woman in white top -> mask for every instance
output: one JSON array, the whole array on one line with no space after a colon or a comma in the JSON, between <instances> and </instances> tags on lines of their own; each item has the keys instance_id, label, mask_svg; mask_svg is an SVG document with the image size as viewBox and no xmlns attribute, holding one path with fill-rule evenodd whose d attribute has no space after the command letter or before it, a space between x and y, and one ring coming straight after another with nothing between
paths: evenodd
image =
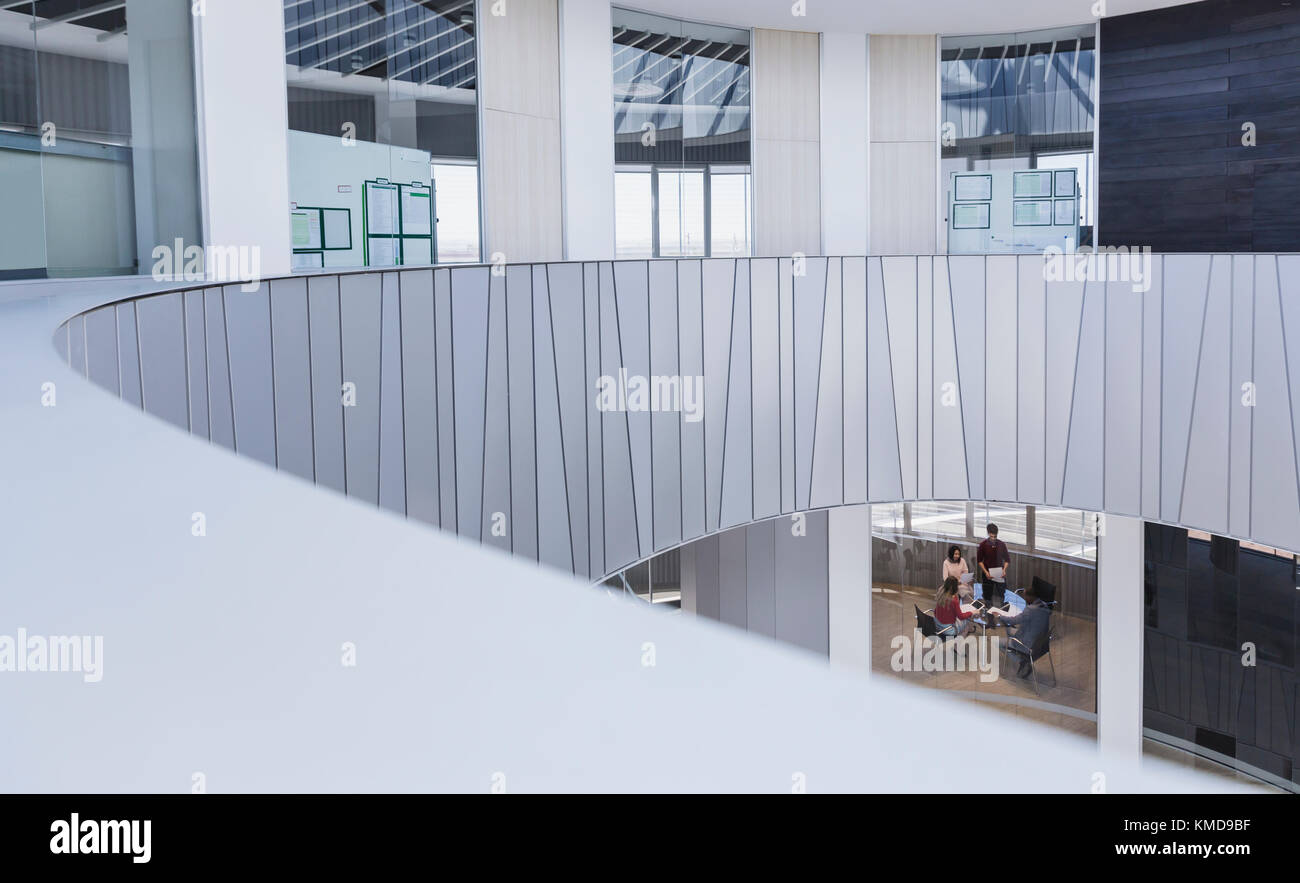
<instances>
[{"instance_id":1,"label":"woman in white top","mask_svg":"<svg viewBox=\"0 0 1300 883\"><path fill-rule=\"evenodd\" d=\"M962 557L960 547L952 544L948 549L942 570L942 578L945 580L950 577L958 580L963 595L969 594L971 590L968 582L962 582L962 575L970 572L968 565Z\"/></svg>"}]
</instances>

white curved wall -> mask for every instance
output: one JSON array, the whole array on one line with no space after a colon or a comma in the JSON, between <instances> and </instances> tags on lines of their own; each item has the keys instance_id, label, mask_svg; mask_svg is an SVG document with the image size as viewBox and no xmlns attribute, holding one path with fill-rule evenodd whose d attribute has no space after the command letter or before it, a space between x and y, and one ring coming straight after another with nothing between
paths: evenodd
<instances>
[{"instance_id":1,"label":"white curved wall","mask_svg":"<svg viewBox=\"0 0 1300 883\"><path fill-rule=\"evenodd\" d=\"M251 295L232 287L157 297L106 308L70 322L61 347L94 380L167 419L284 469L490 545L595 579L692 538L778 514L873 501L970 498L1063 506L1168 522L1288 548L1300 548L1296 403L1288 343L1300 336L1300 256L1156 256L1145 292L1126 282L1047 282L1041 256L810 258L800 276L792 259L686 260L512 266L496 277L487 268L429 269L274 280ZM600 376L617 377L702 376L703 418L693 423L677 412L601 411L595 401ZM356 383L356 407L338 405L341 383ZM498 512L509 525L504 536L491 530Z\"/></svg>"}]
</instances>

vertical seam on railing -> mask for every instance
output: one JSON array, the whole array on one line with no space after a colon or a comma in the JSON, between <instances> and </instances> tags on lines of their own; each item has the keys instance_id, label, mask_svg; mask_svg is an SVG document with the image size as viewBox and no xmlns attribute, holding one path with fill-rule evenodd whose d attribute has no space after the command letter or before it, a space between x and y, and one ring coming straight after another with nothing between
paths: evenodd
<instances>
[{"instance_id":1,"label":"vertical seam on railing","mask_svg":"<svg viewBox=\"0 0 1300 883\"><path fill-rule=\"evenodd\" d=\"M489 375L491 358L492 330L492 277L489 269L487 277L487 301L484 337L483 398L483 413L481 443L480 500L478 539L481 544L483 541L483 529L486 494L487 436L489 385Z\"/></svg>"},{"instance_id":2,"label":"vertical seam on railing","mask_svg":"<svg viewBox=\"0 0 1300 883\"><path fill-rule=\"evenodd\" d=\"M1209 306L1211 283L1214 267L1214 256L1210 255L1208 260L1202 318L1198 340L1196 364L1190 407L1187 436L1183 464L1183 473L1180 485L1180 495L1177 522L1183 524L1183 511L1187 480L1188 460L1190 456L1191 432L1194 427L1199 385L1199 380ZM1282 306L1280 284L1279 279L1279 307L1281 312ZM1282 327L1285 335L1284 312L1282 315ZM1300 481L1300 473L1296 474Z\"/></svg>"},{"instance_id":3,"label":"vertical seam on railing","mask_svg":"<svg viewBox=\"0 0 1300 883\"><path fill-rule=\"evenodd\" d=\"M311 325L310 296L310 279L303 282L307 348L307 381L310 427L310 435L313 483L317 482L317 468L314 405L314 370Z\"/></svg>"},{"instance_id":4,"label":"vertical seam on railing","mask_svg":"<svg viewBox=\"0 0 1300 883\"><path fill-rule=\"evenodd\" d=\"M402 306L402 271L395 272L397 283L397 301L398 323L397 332L398 346L399 411L401 416L402 430L403 500L403 515L409 519L409 492L410 488L408 464L408 450L406 418L404 343L403 311Z\"/></svg>"},{"instance_id":5,"label":"vertical seam on railing","mask_svg":"<svg viewBox=\"0 0 1300 883\"><path fill-rule=\"evenodd\" d=\"M820 323L819 324L818 354L816 366L816 381L809 452L810 462L807 501L807 507L812 508L812 492L815 476L817 428L819 420L821 381L823 370L824 348L826 327L829 271L829 258L825 258L825 265L823 273L823 298ZM900 461L900 484L901 482L901 459Z\"/></svg>"},{"instance_id":6,"label":"vertical seam on railing","mask_svg":"<svg viewBox=\"0 0 1300 883\"><path fill-rule=\"evenodd\" d=\"M188 331L188 301L187 292L181 291L179 295L182 309L181 323L184 364L185 389L187 420L187 431L193 434L193 411L191 395L191 379Z\"/></svg>"},{"instance_id":7,"label":"vertical seam on railing","mask_svg":"<svg viewBox=\"0 0 1300 883\"><path fill-rule=\"evenodd\" d=\"M572 502L570 495L567 468L567 457L558 371L558 354L556 350L549 270L549 263L545 266L546 284L547 311L550 334L553 375L555 386L555 401L558 423L563 482L565 494L565 507L566 525L568 529L570 557L570 570L576 572L576 552L574 548Z\"/></svg>"},{"instance_id":8,"label":"vertical seam on railing","mask_svg":"<svg viewBox=\"0 0 1300 883\"><path fill-rule=\"evenodd\" d=\"M135 335L137 348L137 369L140 392L141 410L147 411L145 400L145 389L143 381L143 351L140 327L140 317L138 307L138 300L132 302ZM232 402L232 427L233 425L233 386L231 390ZM224 304L224 288L223 291L223 318L225 313ZM227 336L227 349L228 347L228 334ZM229 370L229 358L227 364ZM71 352L69 343L69 353Z\"/></svg>"},{"instance_id":9,"label":"vertical seam on railing","mask_svg":"<svg viewBox=\"0 0 1300 883\"><path fill-rule=\"evenodd\" d=\"M1072 382L1072 386L1067 424L1060 493L1058 497L1057 506L1063 506L1068 475L1068 460L1071 446L1073 419L1078 391L1078 380L1087 298L1087 288L1088 280L1084 278L1080 302L1078 328L1076 335L1075 355Z\"/></svg>"},{"instance_id":10,"label":"vertical seam on railing","mask_svg":"<svg viewBox=\"0 0 1300 883\"><path fill-rule=\"evenodd\" d=\"M655 527L656 517L656 499L654 473L654 458L655 440L654 427L655 409L652 404L649 410L649 429L648 452L650 481L649 485L650 493L650 548L652 552L657 548ZM645 263L646 278L647 358L647 383L654 383L651 379L654 374L654 358L651 309L650 304L650 276L649 269L650 263L648 259ZM651 599L653 599L653 582L651 579L650 588ZM549 271L548 273L548 308L549 306ZM706 237L706 247L708 242Z\"/></svg>"},{"instance_id":11,"label":"vertical seam on railing","mask_svg":"<svg viewBox=\"0 0 1300 883\"><path fill-rule=\"evenodd\" d=\"M382 507L383 492L382 477L382 455L384 446L383 377L384 350L383 350L385 315L385 277L391 274L382 272L378 274L379 288L378 295L379 343L377 357L377 398L376 431L377 448L376 453L376 505Z\"/></svg>"},{"instance_id":12,"label":"vertical seam on railing","mask_svg":"<svg viewBox=\"0 0 1300 883\"><path fill-rule=\"evenodd\" d=\"M279 469L278 430L278 406L276 388L275 361L275 347L272 293L272 283L268 281L263 283L267 291L268 309L268 324L269 350L271 366L271 376L270 380L271 392L273 441L273 457L275 468Z\"/></svg>"},{"instance_id":13,"label":"vertical seam on railing","mask_svg":"<svg viewBox=\"0 0 1300 883\"><path fill-rule=\"evenodd\" d=\"M727 456L727 435L728 437L731 385L731 367L734 354L735 307L738 267L735 257L733 260L733 284L729 314L726 384L723 407L723 428L719 484L718 516L716 526L718 530L722 530L722 515L725 498L725 472Z\"/></svg>"},{"instance_id":14,"label":"vertical seam on railing","mask_svg":"<svg viewBox=\"0 0 1300 883\"><path fill-rule=\"evenodd\" d=\"M342 395L346 379L344 360L343 331L343 316L341 299L342 279L335 277L335 284L338 309L338 324L340 385L338 395ZM347 414L346 407L340 398L340 417L342 448L342 470L344 495L348 494L348 475L347 434L346 430Z\"/></svg>"},{"instance_id":15,"label":"vertical seam on railing","mask_svg":"<svg viewBox=\"0 0 1300 883\"><path fill-rule=\"evenodd\" d=\"M637 559L642 558L643 552L641 546L639 516L636 489L636 473L630 433L630 420L627 410L623 407L622 414L625 425L625 433L627 442L629 473L629 478L632 494L632 505L637 548ZM618 352L618 361L621 378L624 365L621 335L621 320L618 301L617 278L611 263L612 296L614 309L614 319Z\"/></svg>"}]
</instances>

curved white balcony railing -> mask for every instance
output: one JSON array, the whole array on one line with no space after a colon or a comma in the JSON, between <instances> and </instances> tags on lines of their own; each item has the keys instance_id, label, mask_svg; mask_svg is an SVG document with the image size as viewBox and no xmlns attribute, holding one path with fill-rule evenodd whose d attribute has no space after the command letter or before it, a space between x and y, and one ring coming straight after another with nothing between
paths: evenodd
<instances>
[{"instance_id":1,"label":"curved white balcony railing","mask_svg":"<svg viewBox=\"0 0 1300 883\"><path fill-rule=\"evenodd\" d=\"M978 499L1065 506L1177 524L1284 548L1300 548L1299 376L1293 378L1287 340L1300 340L1300 255L1156 255L1135 281L1048 281L1054 270L1037 256L673 260L482 267L363 272L270 280L250 294L233 285L154 294L90 310L65 324L55 340L72 367L157 416L270 465L477 541L595 580L696 537L774 515L852 503L925 499ZM640 408L638 377L660 401ZM666 400L685 391L684 408Z\"/></svg>"}]
</instances>

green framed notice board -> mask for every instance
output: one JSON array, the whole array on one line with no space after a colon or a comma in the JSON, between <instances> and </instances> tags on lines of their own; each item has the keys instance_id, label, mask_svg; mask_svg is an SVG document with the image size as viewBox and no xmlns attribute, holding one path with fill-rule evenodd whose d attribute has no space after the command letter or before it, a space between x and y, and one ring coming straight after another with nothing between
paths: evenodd
<instances>
[{"instance_id":1,"label":"green framed notice board","mask_svg":"<svg viewBox=\"0 0 1300 883\"><path fill-rule=\"evenodd\" d=\"M293 255L302 257L295 259L295 267L324 267L324 253L330 251L350 251L353 247L351 212L350 208L338 208L299 206L291 211ZM313 260L308 256L319 255L319 261Z\"/></svg>"},{"instance_id":2,"label":"green framed notice board","mask_svg":"<svg viewBox=\"0 0 1300 883\"><path fill-rule=\"evenodd\" d=\"M366 266L388 266L434 262L436 252L434 198L432 186L415 181L410 184L394 183L385 178L365 181L363 188L364 261Z\"/></svg>"}]
</instances>

